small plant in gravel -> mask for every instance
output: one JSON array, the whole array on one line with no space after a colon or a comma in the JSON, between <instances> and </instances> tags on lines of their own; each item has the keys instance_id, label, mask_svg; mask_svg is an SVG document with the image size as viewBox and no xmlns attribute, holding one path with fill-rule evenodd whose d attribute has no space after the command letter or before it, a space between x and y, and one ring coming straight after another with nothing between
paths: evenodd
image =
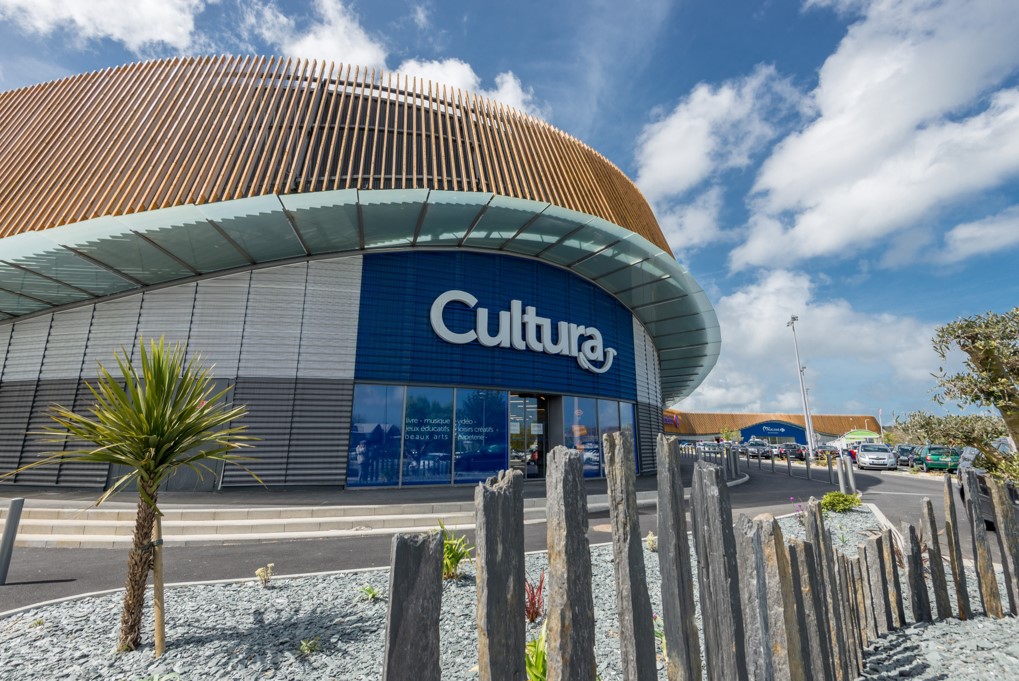
<instances>
[{"instance_id":1,"label":"small plant in gravel","mask_svg":"<svg viewBox=\"0 0 1019 681\"><path fill-rule=\"evenodd\" d=\"M370 603L382 600L382 596L381 592L370 585L364 585L360 591L362 600Z\"/></svg>"},{"instance_id":2,"label":"small plant in gravel","mask_svg":"<svg viewBox=\"0 0 1019 681\"><path fill-rule=\"evenodd\" d=\"M313 638L301 640L299 646L299 651L302 655L307 656L320 652L321 646L320 637L317 636Z\"/></svg>"},{"instance_id":3,"label":"small plant in gravel","mask_svg":"<svg viewBox=\"0 0 1019 681\"><path fill-rule=\"evenodd\" d=\"M543 614L543 599L544 569L542 569L537 584L528 579L525 579L525 617L528 623L535 623Z\"/></svg>"},{"instance_id":4,"label":"small plant in gravel","mask_svg":"<svg viewBox=\"0 0 1019 681\"><path fill-rule=\"evenodd\" d=\"M667 660L667 647L664 629L663 620L657 614L653 614L653 622L654 634L656 641L662 652L662 658Z\"/></svg>"},{"instance_id":5,"label":"small plant in gravel","mask_svg":"<svg viewBox=\"0 0 1019 681\"><path fill-rule=\"evenodd\" d=\"M525 653L525 669L527 676L527 681L546 681L547 673L546 638L547 629L545 624L543 624L540 636L537 638L527 642Z\"/></svg>"},{"instance_id":6,"label":"small plant in gravel","mask_svg":"<svg viewBox=\"0 0 1019 681\"><path fill-rule=\"evenodd\" d=\"M861 505L861 502L859 495L844 493L837 491L831 491L823 495L821 502L821 508L825 511L837 513L845 513Z\"/></svg>"},{"instance_id":7,"label":"small plant in gravel","mask_svg":"<svg viewBox=\"0 0 1019 681\"><path fill-rule=\"evenodd\" d=\"M43 618L38 618L31 622L30 627L33 628L37 628L42 626L46 623L45 622Z\"/></svg>"},{"instance_id":8,"label":"small plant in gravel","mask_svg":"<svg viewBox=\"0 0 1019 681\"><path fill-rule=\"evenodd\" d=\"M805 525L805 519L806 515L802 502L791 495L788 500L794 505L794 510L793 514L795 518L801 525Z\"/></svg>"},{"instance_id":9,"label":"small plant in gravel","mask_svg":"<svg viewBox=\"0 0 1019 681\"><path fill-rule=\"evenodd\" d=\"M458 538L448 531L440 519L439 524L443 542L443 579L448 580L460 578L460 567L463 562L470 560L473 548L468 541L466 535L462 535Z\"/></svg>"},{"instance_id":10,"label":"small plant in gravel","mask_svg":"<svg viewBox=\"0 0 1019 681\"><path fill-rule=\"evenodd\" d=\"M269 563L266 565L255 570L255 575L263 588L268 588L270 585L270 580L274 573L274 563Z\"/></svg>"},{"instance_id":11,"label":"small plant in gravel","mask_svg":"<svg viewBox=\"0 0 1019 681\"><path fill-rule=\"evenodd\" d=\"M650 552L658 552L658 540L657 536L653 534L653 532L649 531L645 541L647 548Z\"/></svg>"},{"instance_id":12,"label":"small plant in gravel","mask_svg":"<svg viewBox=\"0 0 1019 681\"><path fill-rule=\"evenodd\" d=\"M156 673L151 676L145 677L139 681L177 681L182 677L177 673L172 672L167 674L162 674Z\"/></svg>"}]
</instances>

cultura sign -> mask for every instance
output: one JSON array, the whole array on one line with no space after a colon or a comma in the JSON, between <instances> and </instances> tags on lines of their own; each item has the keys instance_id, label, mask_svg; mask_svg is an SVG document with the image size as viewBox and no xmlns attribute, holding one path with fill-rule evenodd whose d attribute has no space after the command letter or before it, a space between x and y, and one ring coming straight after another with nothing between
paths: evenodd
<instances>
[{"instance_id":1,"label":"cultura sign","mask_svg":"<svg viewBox=\"0 0 1019 681\"><path fill-rule=\"evenodd\" d=\"M510 310L498 311L498 330L493 336L489 332L489 309L477 307L478 299L470 293L460 290L450 290L438 296L430 307L430 322L433 330L440 339L453 344L468 344L476 341L483 346L509 348L573 357L581 368L596 374L602 374L609 370L618 351L612 348L605 348L601 333L597 328L559 321L553 335L553 322L548 318L538 316L535 306L526 306L519 300L510 300ZM447 327L442 314L450 303L460 303L475 310L475 328L462 332L455 332Z\"/></svg>"}]
</instances>

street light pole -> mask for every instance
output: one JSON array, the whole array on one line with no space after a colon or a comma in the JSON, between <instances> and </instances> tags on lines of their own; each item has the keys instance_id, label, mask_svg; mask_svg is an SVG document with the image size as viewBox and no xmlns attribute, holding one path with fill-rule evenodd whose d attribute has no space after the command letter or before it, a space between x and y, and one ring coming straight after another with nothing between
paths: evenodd
<instances>
[{"instance_id":1,"label":"street light pole","mask_svg":"<svg viewBox=\"0 0 1019 681\"><path fill-rule=\"evenodd\" d=\"M800 358L798 350L798 343L795 328L795 324L798 320L798 316L792 315L790 320L786 325L792 329L794 341L794 348L796 363L804 414L804 419L807 437L808 449L808 457L814 453L815 447L813 430L807 400L803 372L804 368L800 362Z\"/></svg>"}]
</instances>

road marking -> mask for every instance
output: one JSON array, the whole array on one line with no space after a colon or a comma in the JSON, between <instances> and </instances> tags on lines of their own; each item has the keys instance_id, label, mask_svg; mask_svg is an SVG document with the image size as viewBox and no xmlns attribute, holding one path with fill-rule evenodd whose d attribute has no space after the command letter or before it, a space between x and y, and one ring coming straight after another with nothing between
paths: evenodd
<instances>
[{"instance_id":1,"label":"road marking","mask_svg":"<svg viewBox=\"0 0 1019 681\"><path fill-rule=\"evenodd\" d=\"M893 492L887 492L864 490L863 493L865 495L901 495L916 496L927 497L931 495L924 493Z\"/></svg>"}]
</instances>

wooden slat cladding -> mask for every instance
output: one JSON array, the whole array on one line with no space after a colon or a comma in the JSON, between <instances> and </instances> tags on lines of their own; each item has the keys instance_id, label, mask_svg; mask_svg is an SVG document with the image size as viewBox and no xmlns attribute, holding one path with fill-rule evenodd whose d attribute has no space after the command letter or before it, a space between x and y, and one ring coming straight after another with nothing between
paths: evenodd
<instances>
[{"instance_id":1,"label":"wooden slat cladding","mask_svg":"<svg viewBox=\"0 0 1019 681\"><path fill-rule=\"evenodd\" d=\"M636 232L667 251L668 246L647 203L630 180L600 154L544 122L503 105L432 82L348 65L272 57L209 57L160 60L117 67L0 94L0 237L111 215L120 215L192 203L201 204L273 193L285 194L343 188L489 191L512 197L542 201L603 218Z\"/></svg>"}]
</instances>

